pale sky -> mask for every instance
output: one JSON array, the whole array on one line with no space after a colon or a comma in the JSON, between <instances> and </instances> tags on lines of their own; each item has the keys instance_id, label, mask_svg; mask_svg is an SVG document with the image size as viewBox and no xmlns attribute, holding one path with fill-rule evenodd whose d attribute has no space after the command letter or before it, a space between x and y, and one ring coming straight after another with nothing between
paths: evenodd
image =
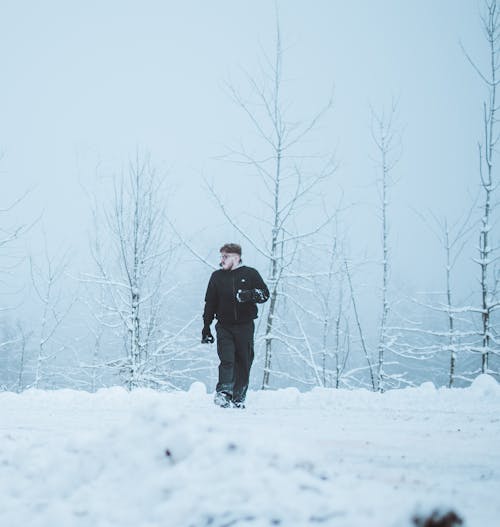
<instances>
[{"instance_id":1,"label":"pale sky","mask_svg":"<svg viewBox=\"0 0 500 527\"><path fill-rule=\"evenodd\" d=\"M177 191L171 212L180 229L191 235L207 224L221 225L221 219L202 186L203 177L213 179L236 212L252 206L237 190L253 185L244 173L213 159L240 143L252 146L253 132L225 89L227 81L245 88L244 71L258 76L264 54L273 55L275 34L275 3L267 0L161 1L20 1L3 1L0 10L0 49L3 78L0 89L1 208L29 189L31 195L10 215L9 224L28 222L42 214L50 248L70 247L77 252L86 250L90 216L85 190L97 189L96 180L118 173L137 149L151 152L153 164L168 171ZM292 113L300 120L309 118L324 104L334 86L334 105L315 136L318 150L335 152L340 166L330 186L332 203L343 189L346 203L355 203L346 219L353 236L351 244L356 252L374 251L377 195L374 183L377 173L370 158L375 152L370 136L370 104L379 110L397 98L403 149L393 175L399 180L393 190L391 242L398 267L396 278L411 275L415 288L434 287L430 276L441 253L431 234L412 209L455 217L463 211L477 190L477 142L480 138L483 88L460 48L460 40L481 66L489 59L479 20L480 3L475 0L406 1L390 0L351 2L316 0L311 2L291 0L277 2L285 53L284 68L285 86ZM28 250L39 251L42 230L37 225L25 240ZM201 244L202 249L224 242L216 228ZM229 177L237 187L226 186Z\"/></svg>"}]
</instances>

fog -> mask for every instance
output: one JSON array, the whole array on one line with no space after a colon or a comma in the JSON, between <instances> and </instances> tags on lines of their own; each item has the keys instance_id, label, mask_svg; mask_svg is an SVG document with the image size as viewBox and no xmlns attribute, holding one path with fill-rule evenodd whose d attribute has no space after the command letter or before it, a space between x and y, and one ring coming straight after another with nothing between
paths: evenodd
<instances>
[{"instance_id":1,"label":"fog","mask_svg":"<svg viewBox=\"0 0 500 527\"><path fill-rule=\"evenodd\" d=\"M86 291L81 279L94 271L89 247L95 237L92 210L113 202L112 183L128 173L130 160L149 158L151 167L166 178L163 211L183 241L169 230L167 242L178 246L166 272L177 284L168 307L186 321L195 319L187 333L198 340L206 283L213 268L193 256L194 251L214 267L218 266L218 249L226 240L242 243L245 263L257 267L265 277L269 264L238 230L227 221L208 187L213 187L234 221L253 239L265 240L265 188L254 168L230 162L226 155L242 148L257 158L265 154L253 124L231 95L232 88L251 100L250 78L270 81L262 73L275 55L277 20L284 52L282 90L289 121L305 126L332 98L332 105L301 145L301 156L334 156L336 169L294 218L299 227L317 224L327 211L339 210L338 227L348 259L352 262L360 315L374 354L380 315L381 234L378 153L371 134L372 112L387 114L396 103L394 165L389 197L390 298L401 311L397 326L409 313L412 298L424 298L445 288L445 252L434 232L436 220L460 221L472 210L469 234L452 276L456 303L479 304L478 267L473 261L480 229L472 225L481 217L478 142L483 140L483 103L489 95L464 53L463 47L479 67L488 67L489 53L481 25L482 2L428 1L410 3L390 0L349 3L337 1L190 1L158 1L60 2L2 1L0 36L2 60L0 151L2 225L6 235L20 226L28 226L17 239L2 246L2 303L10 326L21 320L28 333L41 313L33 295L29 261L42 262L46 251L54 260L65 254L68 263L63 276L62 304L78 297L71 315L60 327L58 350L72 342L73 355L80 356L92 349L84 320ZM333 230L328 226L319 245L301 251L300 273L323 270L327 255L321 249ZM317 158L303 170L317 171ZM495 224L491 235L497 244L498 230Z\"/></svg>"}]
</instances>

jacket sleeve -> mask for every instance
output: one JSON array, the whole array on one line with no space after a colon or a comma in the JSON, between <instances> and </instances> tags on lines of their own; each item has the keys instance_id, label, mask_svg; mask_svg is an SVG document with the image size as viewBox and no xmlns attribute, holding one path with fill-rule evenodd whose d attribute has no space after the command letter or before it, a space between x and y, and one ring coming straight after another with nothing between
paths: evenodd
<instances>
[{"instance_id":1,"label":"jacket sleeve","mask_svg":"<svg viewBox=\"0 0 500 527\"><path fill-rule=\"evenodd\" d=\"M269 298L270 294L268 288L258 271L255 270L255 274L253 286L254 286L253 293L253 301L256 303L265 303Z\"/></svg>"},{"instance_id":2,"label":"jacket sleeve","mask_svg":"<svg viewBox=\"0 0 500 527\"><path fill-rule=\"evenodd\" d=\"M205 297L205 304L203 316L204 326L209 327L212 322L214 318L217 306L217 292L213 275L212 275L209 281L206 292Z\"/></svg>"}]
</instances>

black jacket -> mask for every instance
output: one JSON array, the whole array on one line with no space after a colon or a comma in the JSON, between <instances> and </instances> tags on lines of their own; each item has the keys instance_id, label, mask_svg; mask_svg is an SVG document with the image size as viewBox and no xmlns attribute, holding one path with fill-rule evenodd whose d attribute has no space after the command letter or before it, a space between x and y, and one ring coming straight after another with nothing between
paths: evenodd
<instances>
[{"instance_id":1,"label":"black jacket","mask_svg":"<svg viewBox=\"0 0 500 527\"><path fill-rule=\"evenodd\" d=\"M233 324L248 322L258 317L256 303L264 303L269 297L269 290L257 270L246 266L240 266L233 270L227 271L221 269L214 272L209 281L205 297L205 307L203 317L205 328L210 325L215 316L220 323ZM241 302L237 299L238 292L251 290L253 301Z\"/></svg>"}]
</instances>

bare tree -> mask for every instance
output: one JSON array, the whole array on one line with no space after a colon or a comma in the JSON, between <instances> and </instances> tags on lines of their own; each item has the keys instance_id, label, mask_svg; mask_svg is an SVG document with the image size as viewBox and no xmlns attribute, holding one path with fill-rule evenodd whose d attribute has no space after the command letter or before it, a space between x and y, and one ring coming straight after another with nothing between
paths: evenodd
<instances>
[{"instance_id":1,"label":"bare tree","mask_svg":"<svg viewBox=\"0 0 500 527\"><path fill-rule=\"evenodd\" d=\"M68 266L66 255L56 260L49 256L47 244L45 240L44 253L44 262L40 264L36 263L33 257L30 257L30 270L32 283L35 294L41 304L41 316L38 328L34 333L37 339L36 348L36 361L33 388L40 388L43 379L49 372L45 371L45 365L56 357L59 350L55 348L56 344L54 338L63 321L76 301L75 297L69 300L63 297L63 289L60 282Z\"/></svg>"},{"instance_id":2,"label":"bare tree","mask_svg":"<svg viewBox=\"0 0 500 527\"><path fill-rule=\"evenodd\" d=\"M267 57L262 82L247 73L247 80L252 94L245 98L233 85L229 87L233 99L246 115L262 143L262 150L260 154L249 153L244 147L237 151L230 152L225 158L251 170L263 182L266 197L263 201L266 212L258 219L266 232L263 243L252 237L247 229L242 228L212 186L209 186L221 210L230 223L255 249L268 263L267 281L270 291L270 300L267 307L264 332L265 350L262 389L268 388L273 367L274 342L280 340L277 330L279 323L279 306L287 280L293 273L293 265L301 244L318 232L331 221L333 215L326 213L324 219L304 230L296 228L302 210L314 199L315 191L335 170L335 164L331 156L306 155L299 147L315 128L319 121L332 106L332 98L308 123L301 123L289 117L289 104L284 95L283 82L283 50L279 23L277 19L275 55L272 59ZM317 197L316 210L321 207L321 198ZM314 170L309 164L316 162Z\"/></svg>"},{"instance_id":3,"label":"bare tree","mask_svg":"<svg viewBox=\"0 0 500 527\"><path fill-rule=\"evenodd\" d=\"M0 318L0 391L15 389L17 368L17 358L19 346L21 342L17 329L7 318Z\"/></svg>"},{"instance_id":4,"label":"bare tree","mask_svg":"<svg viewBox=\"0 0 500 527\"><path fill-rule=\"evenodd\" d=\"M100 288L94 299L96 306L95 315L101 325L112 332L115 338L121 339L122 355L105 360L104 355L100 358L103 366L119 371L128 389L147 386L152 387L173 387L171 380L173 373L168 366L172 361L185 362L186 348L172 349L172 339L179 339L190 324L182 324L179 330L167 330L165 324L167 300L176 288L166 276L175 250L166 228L165 210L167 198L166 178L158 174L150 162L150 157L137 155L128 165L128 173L119 178L114 178L112 203L94 211L96 231L92 246L93 257L98 271L97 275L87 275L84 281ZM94 332L95 344L100 346L102 336L99 330ZM98 359L94 354L94 369ZM101 224L104 228L104 232L99 231Z\"/></svg>"},{"instance_id":5,"label":"bare tree","mask_svg":"<svg viewBox=\"0 0 500 527\"><path fill-rule=\"evenodd\" d=\"M372 364L372 360L368 348L362 327L356 300L356 297L352 281L351 274L348 263L346 258L344 261L345 270L350 292L351 301L355 317L356 325L358 329L362 350L367 363L367 367L370 377L370 383L373 390L376 391L376 383L373 365Z\"/></svg>"},{"instance_id":6,"label":"bare tree","mask_svg":"<svg viewBox=\"0 0 500 527\"><path fill-rule=\"evenodd\" d=\"M435 219L440 228L437 234L444 248L446 265L445 267L446 301L445 305L438 307L445 313L447 320L447 327L448 331L447 342L443 349L450 354L449 361L449 367L448 386L452 387L456 378L456 368L457 356L461 349L471 347L462 345L465 338L470 340L473 335L473 331L464 331L457 327L457 322L462 322L462 317L466 314L466 310L462 307L454 305L452 281L452 272L467 242L466 236L471 229L470 222L471 211L465 219L450 226L446 218L441 222Z\"/></svg>"},{"instance_id":7,"label":"bare tree","mask_svg":"<svg viewBox=\"0 0 500 527\"><path fill-rule=\"evenodd\" d=\"M472 327L473 322L471 314L475 317L479 309L456 301L453 274L456 265L470 238L470 232L475 226L471 221L471 217L474 210L472 206L467 215L450 224L446 217L441 219L434 214L430 214L434 221L430 222L428 217L417 211L416 212L429 227L441 245L444 253L444 288L439 291L425 293L430 300L424 301L416 298L412 298L412 304L432 314L435 320L427 323L422 323L422 317L418 317L419 323L410 323L406 326L393 326L389 328L392 332L407 336L399 342L399 351L391 350L406 358L422 360L431 360L437 358L441 364L440 355L449 353L448 386L452 387L458 378L466 378L457 374L457 361L459 353L470 351L474 346L474 341L478 335L478 331ZM442 322L444 315L445 325L444 329Z\"/></svg>"},{"instance_id":8,"label":"bare tree","mask_svg":"<svg viewBox=\"0 0 500 527\"><path fill-rule=\"evenodd\" d=\"M339 223L335 220L335 231L329 240L326 248L320 247L321 261L324 261L327 266L323 273L312 278L313 287L309 294L313 297L309 303L312 308L302 311L318 324L318 330L310 324L309 332L318 336L316 347L320 350L318 359L321 369L322 386L331 386L340 387L349 354L348 306L344 305L345 293L345 275L343 251L343 242L339 240Z\"/></svg>"},{"instance_id":9,"label":"bare tree","mask_svg":"<svg viewBox=\"0 0 500 527\"><path fill-rule=\"evenodd\" d=\"M30 223L22 223L12 224L9 220L9 214L17 208L25 199L29 192L25 192L23 195L13 201L7 206L0 208L0 271L1 275L0 284L5 285L7 289L13 289L12 285L16 281L11 279L12 270L16 268L26 259L24 252L16 249L16 242L22 238L32 227L38 220ZM8 339L0 339L0 347L3 355L7 355L7 349L14 357L19 353L18 346L20 345L21 362L19 372L19 382L18 389L22 389L22 374L24 370L24 357L26 348L27 336L22 326L19 322L15 327L15 334L11 334ZM8 305L3 301L0 309L0 314L15 309L14 305Z\"/></svg>"},{"instance_id":10,"label":"bare tree","mask_svg":"<svg viewBox=\"0 0 500 527\"><path fill-rule=\"evenodd\" d=\"M19 366L18 375L17 392L19 393L23 391L24 387L24 381L25 363L26 347L27 341L29 336L25 333L24 329L20 323L18 323L17 328L19 333L21 337L19 357Z\"/></svg>"},{"instance_id":11,"label":"bare tree","mask_svg":"<svg viewBox=\"0 0 500 527\"><path fill-rule=\"evenodd\" d=\"M33 224L22 224L12 227L7 227L3 225L0 226L0 249L16 240L30 228ZM16 200L8 206L0 209L0 214L6 214L13 210L19 203L21 203L28 193L26 192L25 194Z\"/></svg>"},{"instance_id":12,"label":"bare tree","mask_svg":"<svg viewBox=\"0 0 500 527\"><path fill-rule=\"evenodd\" d=\"M103 379L106 374L106 367L105 360L102 356L104 351L103 341L105 336L106 328L102 321L104 314L100 311L96 309L96 305L101 306L106 305L106 292L105 287L101 285L98 289L97 295L97 303L92 296L93 292L87 291L83 298L83 302L87 309L87 313L85 317L86 324L85 325L88 333L87 338L89 350L84 359L81 353L75 353L75 358L78 365L78 374L79 380L92 394L96 391L99 385L103 386Z\"/></svg>"},{"instance_id":13,"label":"bare tree","mask_svg":"<svg viewBox=\"0 0 500 527\"><path fill-rule=\"evenodd\" d=\"M339 256L337 244L337 237L335 235L333 245L330 252L330 259L325 287L321 287L317 288L317 294L320 305L320 310L322 321L322 359L321 357L322 382L323 386L327 386L327 364L330 353L329 352L328 339L332 324L332 318L335 287L337 281L339 282L338 293L338 309L335 318L335 347L333 353L335 360L335 384L337 388L339 387L341 371L340 364L340 328L343 306L343 287L342 278L338 279L338 275L342 276L336 265Z\"/></svg>"},{"instance_id":14,"label":"bare tree","mask_svg":"<svg viewBox=\"0 0 500 527\"><path fill-rule=\"evenodd\" d=\"M378 391L384 391L385 387L384 356L388 348L387 326L390 309L388 295L390 268L389 235L389 207L390 203L389 190L394 183L391 173L398 160L398 152L394 152L399 148L399 135L395 128L394 121L396 117L397 109L396 104L393 102L389 111L378 114L372 109L372 118L371 131L372 137L378 151L378 158L377 163L380 176L378 181L380 197L382 256L382 281L381 296L382 304L380 328L379 332L378 351L377 385Z\"/></svg>"},{"instance_id":15,"label":"bare tree","mask_svg":"<svg viewBox=\"0 0 500 527\"><path fill-rule=\"evenodd\" d=\"M458 343L457 340L455 322L455 314L453 310L451 280L451 271L457 259L452 258L452 249L454 244L450 239L450 233L447 220L445 220L444 227L444 242L446 257L446 284L447 314L449 335L448 342L448 349L450 356L449 380L448 385L451 388L453 384L455 375Z\"/></svg>"},{"instance_id":16,"label":"bare tree","mask_svg":"<svg viewBox=\"0 0 500 527\"><path fill-rule=\"evenodd\" d=\"M497 298L497 282L494 270L495 252L498 248L494 246L491 231L493 224L496 205L495 196L499 181L494 169L496 148L499 139L496 127L497 121L497 99L496 94L499 81L498 75L500 67L499 57L500 23L497 0L485 0L485 13L481 16L484 33L489 47L488 69L485 73L471 58L468 53L464 50L466 57L480 77L486 87L488 94L488 100L483 103L483 111L484 133L483 141L478 143L479 157L479 171L483 200L479 239L479 257L475 260L479 266L480 272L482 330L481 345L477 350L481 355L481 373L488 372L488 361L491 350L493 330L492 325L492 315L499 305Z\"/></svg>"}]
</instances>

